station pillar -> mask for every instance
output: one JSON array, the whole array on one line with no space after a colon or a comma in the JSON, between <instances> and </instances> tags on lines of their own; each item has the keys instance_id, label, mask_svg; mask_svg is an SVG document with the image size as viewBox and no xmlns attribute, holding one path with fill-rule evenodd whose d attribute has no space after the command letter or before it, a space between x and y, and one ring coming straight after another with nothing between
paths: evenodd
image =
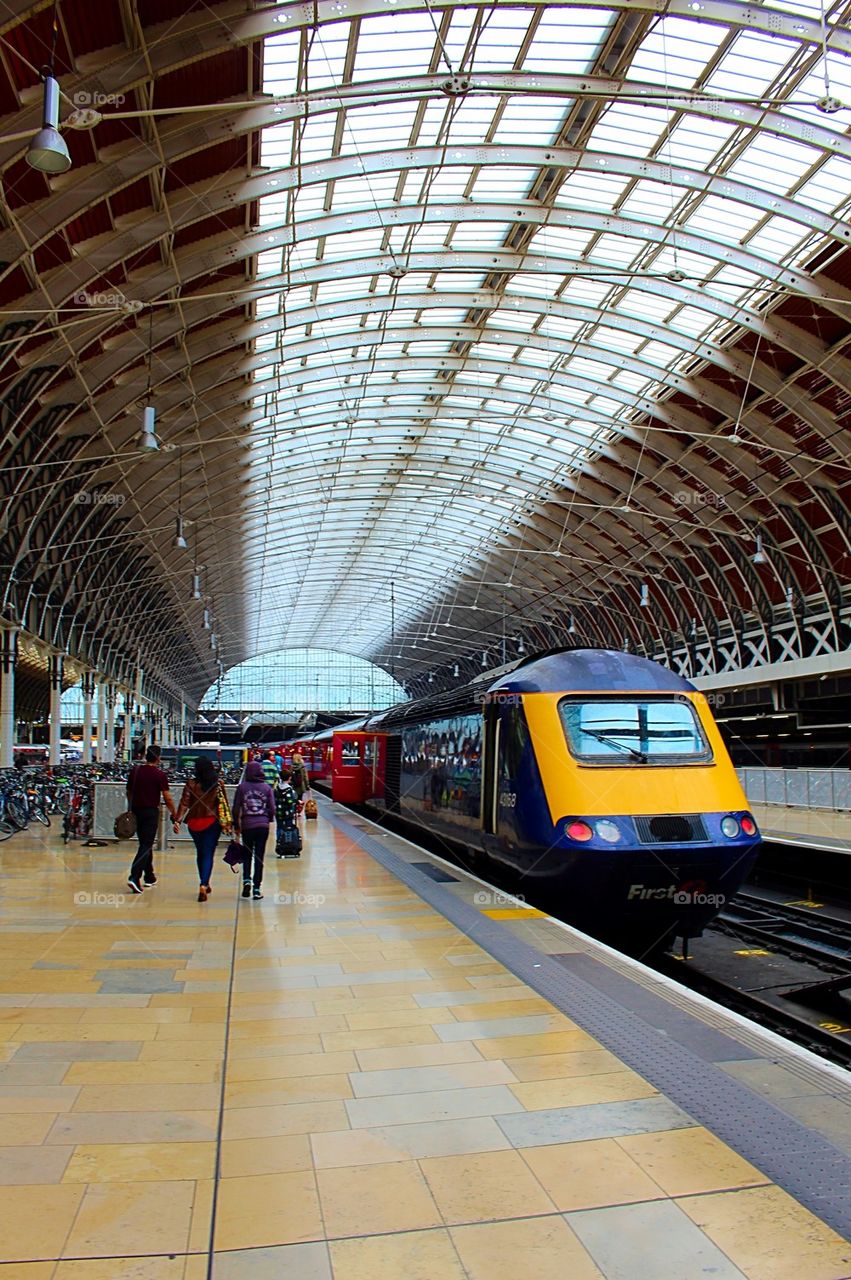
<instances>
[{"instance_id":1,"label":"station pillar","mask_svg":"<svg viewBox=\"0 0 851 1280\"><path fill-rule=\"evenodd\" d=\"M49 721L49 765L58 766L61 762L61 702L64 656L61 652L50 655L49 662L50 702Z\"/></svg>"},{"instance_id":2,"label":"station pillar","mask_svg":"<svg viewBox=\"0 0 851 1280\"><path fill-rule=\"evenodd\" d=\"M0 768L11 768L14 761L15 720L15 677L17 654L18 630L12 627L4 628L0 632Z\"/></svg>"}]
</instances>

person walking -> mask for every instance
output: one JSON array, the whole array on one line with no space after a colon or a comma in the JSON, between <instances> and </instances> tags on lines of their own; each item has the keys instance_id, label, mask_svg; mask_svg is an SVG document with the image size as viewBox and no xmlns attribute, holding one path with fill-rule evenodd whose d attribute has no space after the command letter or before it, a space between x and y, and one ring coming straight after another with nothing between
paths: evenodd
<instances>
[{"instance_id":1,"label":"person walking","mask_svg":"<svg viewBox=\"0 0 851 1280\"><path fill-rule=\"evenodd\" d=\"M263 875L265 850L271 822L275 817L275 796L272 788L265 779L264 762L253 761L246 766L244 779L237 788L233 805L234 834L249 851L243 870L243 898L251 896L256 900L263 899L261 888Z\"/></svg>"},{"instance_id":2,"label":"person walking","mask_svg":"<svg viewBox=\"0 0 851 1280\"><path fill-rule=\"evenodd\" d=\"M153 847L157 836L160 796L175 819L175 805L169 789L169 779L159 766L159 752L152 747L146 751L145 761L133 765L128 776L126 787L128 806L136 817L138 848L130 870L127 883L133 893L141 894L144 887L153 887L157 882L153 864Z\"/></svg>"},{"instance_id":3,"label":"person walking","mask_svg":"<svg viewBox=\"0 0 851 1280\"><path fill-rule=\"evenodd\" d=\"M304 759L300 752L294 751L292 755L291 764L291 784L295 790L299 801L300 802L304 794L309 788L309 783L306 766Z\"/></svg>"},{"instance_id":4,"label":"person walking","mask_svg":"<svg viewBox=\"0 0 851 1280\"><path fill-rule=\"evenodd\" d=\"M275 792L277 834L276 845L276 853L279 858L299 856L301 849L301 839L297 824L298 806L298 796L290 781L290 770L284 766L281 775L281 781Z\"/></svg>"},{"instance_id":5,"label":"person walking","mask_svg":"<svg viewBox=\"0 0 851 1280\"><path fill-rule=\"evenodd\" d=\"M205 902L211 891L210 879L216 848L221 832L218 816L218 802L219 780L217 771L211 760L199 756L195 762L193 776L185 784L173 825L176 834L179 830L180 824L185 817L187 826L196 848L199 883L198 902Z\"/></svg>"},{"instance_id":6,"label":"person walking","mask_svg":"<svg viewBox=\"0 0 851 1280\"><path fill-rule=\"evenodd\" d=\"M271 750L263 751L261 763L265 781L273 788L277 785L280 776L278 767Z\"/></svg>"}]
</instances>

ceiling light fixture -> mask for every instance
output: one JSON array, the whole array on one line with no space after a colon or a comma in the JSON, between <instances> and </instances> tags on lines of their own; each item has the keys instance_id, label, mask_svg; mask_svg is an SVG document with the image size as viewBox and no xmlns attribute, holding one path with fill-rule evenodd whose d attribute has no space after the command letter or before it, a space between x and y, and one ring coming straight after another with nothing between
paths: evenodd
<instances>
[{"instance_id":1,"label":"ceiling light fixture","mask_svg":"<svg viewBox=\"0 0 851 1280\"><path fill-rule=\"evenodd\" d=\"M31 167L44 174L61 174L70 169L72 163L67 145L58 129L59 103L59 87L50 67L50 71L44 77L44 93L43 100L42 127L33 137L27 149L26 160Z\"/></svg>"},{"instance_id":2,"label":"ceiling light fixture","mask_svg":"<svg viewBox=\"0 0 851 1280\"><path fill-rule=\"evenodd\" d=\"M151 308L149 319L146 402L143 412L142 428L138 442L139 448L146 451L159 451L160 445L156 433L156 410L150 403L152 382L152 339L153 309Z\"/></svg>"},{"instance_id":3,"label":"ceiling light fixture","mask_svg":"<svg viewBox=\"0 0 851 1280\"><path fill-rule=\"evenodd\" d=\"M154 406L146 405L143 411L143 423L138 442L139 448L146 451L157 451L161 446L156 435L155 422L156 416Z\"/></svg>"},{"instance_id":4,"label":"ceiling light fixture","mask_svg":"<svg viewBox=\"0 0 851 1280\"><path fill-rule=\"evenodd\" d=\"M763 565L767 563L767 558L764 552L762 535L757 533L755 552L751 558L753 565Z\"/></svg>"},{"instance_id":5,"label":"ceiling light fixture","mask_svg":"<svg viewBox=\"0 0 851 1280\"><path fill-rule=\"evenodd\" d=\"M184 550L189 548L184 534L183 517L179 513L176 517L176 530L173 544L174 548Z\"/></svg>"},{"instance_id":6,"label":"ceiling light fixture","mask_svg":"<svg viewBox=\"0 0 851 1280\"><path fill-rule=\"evenodd\" d=\"M649 585L647 583L643 583L641 587L641 594L639 603L641 607L646 608L650 607Z\"/></svg>"},{"instance_id":7,"label":"ceiling light fixture","mask_svg":"<svg viewBox=\"0 0 851 1280\"><path fill-rule=\"evenodd\" d=\"M193 575L193 585L192 598L195 600L199 600L202 598L200 572L196 569Z\"/></svg>"}]
</instances>

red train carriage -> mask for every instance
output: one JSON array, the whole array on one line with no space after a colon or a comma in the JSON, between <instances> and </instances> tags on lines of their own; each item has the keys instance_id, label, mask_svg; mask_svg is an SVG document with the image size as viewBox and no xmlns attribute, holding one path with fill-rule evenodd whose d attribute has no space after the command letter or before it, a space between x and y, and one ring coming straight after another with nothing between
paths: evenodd
<instances>
[{"instance_id":1,"label":"red train carriage","mask_svg":"<svg viewBox=\"0 0 851 1280\"><path fill-rule=\"evenodd\" d=\"M385 780L387 749L387 735L382 733L348 730L344 728L333 732L332 799L341 803L356 804L371 800L383 800L385 793Z\"/></svg>"}]
</instances>

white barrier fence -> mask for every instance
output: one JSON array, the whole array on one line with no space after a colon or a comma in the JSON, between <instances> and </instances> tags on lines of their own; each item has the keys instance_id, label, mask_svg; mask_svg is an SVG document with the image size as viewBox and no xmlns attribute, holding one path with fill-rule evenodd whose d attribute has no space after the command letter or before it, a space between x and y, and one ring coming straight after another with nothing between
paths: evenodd
<instances>
[{"instance_id":1,"label":"white barrier fence","mask_svg":"<svg viewBox=\"0 0 851 1280\"><path fill-rule=\"evenodd\" d=\"M95 782L94 787L94 810L91 837L102 839L115 839L114 824L116 817L127 809L126 788L124 782ZM162 808L157 848L163 849L173 845L191 843L191 835L183 822L179 834L174 834L168 812ZM175 805L179 804L183 786L183 782L176 784L172 793ZM231 806L236 792L236 785L226 785L225 789Z\"/></svg>"},{"instance_id":2,"label":"white barrier fence","mask_svg":"<svg viewBox=\"0 0 851 1280\"><path fill-rule=\"evenodd\" d=\"M751 804L772 804L792 807L837 810L851 810L851 771L844 769L814 769L750 768L737 769L738 775Z\"/></svg>"}]
</instances>

